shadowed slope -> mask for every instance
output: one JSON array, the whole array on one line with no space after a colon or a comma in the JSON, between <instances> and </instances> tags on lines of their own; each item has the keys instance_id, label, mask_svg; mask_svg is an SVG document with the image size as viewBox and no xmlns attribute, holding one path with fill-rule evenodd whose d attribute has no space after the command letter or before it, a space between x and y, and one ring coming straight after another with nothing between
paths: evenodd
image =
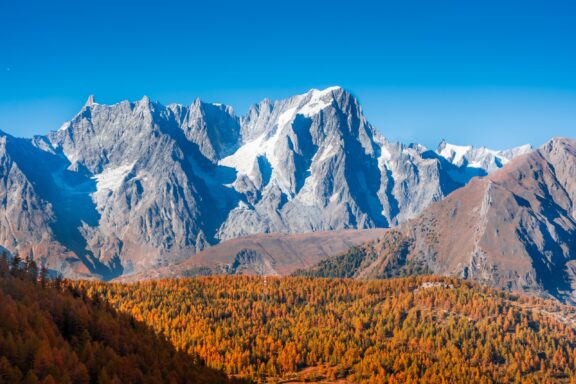
<instances>
[{"instance_id":1,"label":"shadowed slope","mask_svg":"<svg viewBox=\"0 0 576 384\"><path fill-rule=\"evenodd\" d=\"M10 276L0 278L0 381L4 383L120 383L225 383L230 382L224 374L206 367L198 357L177 351L169 342L158 336L146 325L129 315L116 312L112 307L95 296L90 299L83 290L72 288L63 290L51 287L43 288L33 282Z\"/></svg>"}]
</instances>

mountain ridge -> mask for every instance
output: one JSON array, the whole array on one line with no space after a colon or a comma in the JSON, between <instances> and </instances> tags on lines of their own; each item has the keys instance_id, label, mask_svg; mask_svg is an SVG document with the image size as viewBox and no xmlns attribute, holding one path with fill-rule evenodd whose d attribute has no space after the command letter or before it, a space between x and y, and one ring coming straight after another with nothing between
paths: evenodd
<instances>
[{"instance_id":1,"label":"mountain ridge","mask_svg":"<svg viewBox=\"0 0 576 384\"><path fill-rule=\"evenodd\" d=\"M451 175L460 169L424 146L389 142L364 117L361 105L351 93L339 87L331 87L272 102L265 100L251 108L246 115L238 117L230 106L196 100L189 106L174 104L165 106L146 97L136 102L122 101L112 105L98 104L92 95L78 114L56 131L29 139L8 139L19 144L10 151L18 160L15 165L25 167L18 183L32 186L27 207L47 207L38 213L22 208L23 199L13 198L0 211L9 221L21 214L34 225L17 232L5 224L0 241L12 252L32 252L33 257L42 258L46 249L54 249L46 260L48 266L69 276L95 276L107 279L181 261L220 241L261 233L298 233L314 231L390 227L409 219L433 202L441 199L468 181L456 180ZM40 232L44 238L45 246L32 251L20 244ZM42 161L31 161L19 152L31 153ZM7 180L11 175L5 171L0 180ZM31 216L43 218L34 223Z\"/></svg>"},{"instance_id":2,"label":"mountain ridge","mask_svg":"<svg viewBox=\"0 0 576 384\"><path fill-rule=\"evenodd\" d=\"M569 303L575 303L576 227L575 205L576 189L573 178L576 173L576 139L554 138L537 150L515 158L505 167L484 178L475 178L467 185L427 208L417 217L391 230L380 240L315 267L310 271L311 275L325 275L330 271L339 271L338 264L349 265L352 260L357 267L351 272L351 277L374 278L408 274L424 274L451 275L473 279L493 286L553 297Z\"/></svg>"}]
</instances>

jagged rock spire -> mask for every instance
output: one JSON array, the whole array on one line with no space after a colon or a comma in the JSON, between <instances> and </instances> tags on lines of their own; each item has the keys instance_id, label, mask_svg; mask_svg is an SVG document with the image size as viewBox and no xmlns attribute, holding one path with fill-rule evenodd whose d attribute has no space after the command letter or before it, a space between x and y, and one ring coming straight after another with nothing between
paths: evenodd
<instances>
[{"instance_id":1,"label":"jagged rock spire","mask_svg":"<svg viewBox=\"0 0 576 384\"><path fill-rule=\"evenodd\" d=\"M88 98L85 104L85 108L86 106L90 106L94 104L95 102L95 97L92 93Z\"/></svg>"}]
</instances>

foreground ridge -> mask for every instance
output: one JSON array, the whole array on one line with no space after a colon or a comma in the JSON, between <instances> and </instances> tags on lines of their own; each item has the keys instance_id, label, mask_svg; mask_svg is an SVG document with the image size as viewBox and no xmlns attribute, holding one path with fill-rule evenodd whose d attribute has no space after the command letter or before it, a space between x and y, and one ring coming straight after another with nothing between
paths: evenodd
<instances>
[{"instance_id":1,"label":"foreground ridge","mask_svg":"<svg viewBox=\"0 0 576 384\"><path fill-rule=\"evenodd\" d=\"M0 264L0 383L82 384L93 383L105 384L112 383L229 383L229 379L221 373L204 366L198 357L178 351L168 342L155 334L149 327L125 313L119 313L107 303L87 297L85 293L71 287L64 287L59 279L49 283L35 281L35 276L30 277L29 271L13 269L8 273L3 259Z\"/></svg>"}]
</instances>

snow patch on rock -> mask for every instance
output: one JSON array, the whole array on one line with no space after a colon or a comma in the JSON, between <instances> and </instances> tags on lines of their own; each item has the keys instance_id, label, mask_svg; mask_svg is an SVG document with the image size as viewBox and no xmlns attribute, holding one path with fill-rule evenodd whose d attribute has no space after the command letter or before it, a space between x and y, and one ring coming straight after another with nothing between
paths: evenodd
<instances>
[{"instance_id":1,"label":"snow patch on rock","mask_svg":"<svg viewBox=\"0 0 576 384\"><path fill-rule=\"evenodd\" d=\"M133 162L132 164L122 165L114 168L110 168L106 169L101 173L94 176L96 183L97 193L104 191L115 191L119 188L126 177L132 170L135 164Z\"/></svg>"}]
</instances>

